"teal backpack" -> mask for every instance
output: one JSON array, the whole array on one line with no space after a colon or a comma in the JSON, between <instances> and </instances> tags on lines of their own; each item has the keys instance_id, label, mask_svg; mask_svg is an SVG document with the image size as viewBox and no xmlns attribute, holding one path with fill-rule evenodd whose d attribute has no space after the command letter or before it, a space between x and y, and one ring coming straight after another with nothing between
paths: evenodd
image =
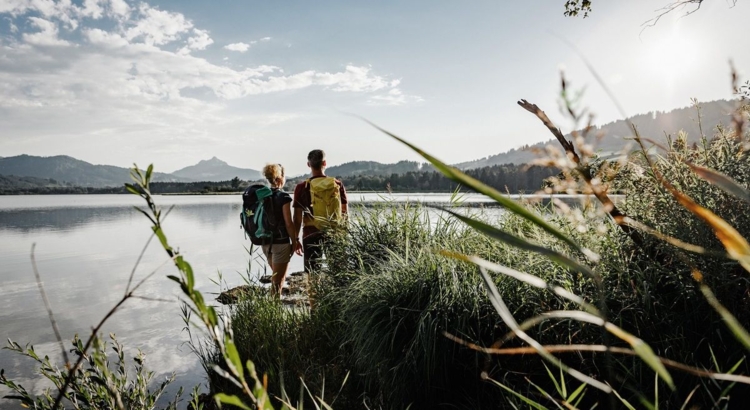
<instances>
[{"instance_id":1,"label":"teal backpack","mask_svg":"<svg viewBox=\"0 0 750 410\"><path fill-rule=\"evenodd\" d=\"M257 245L268 244L273 242L274 233L278 231L277 223L274 210L273 195L273 191L269 188L263 185L252 185L246 189L243 195L243 206L240 216L242 227L253 244Z\"/></svg>"}]
</instances>

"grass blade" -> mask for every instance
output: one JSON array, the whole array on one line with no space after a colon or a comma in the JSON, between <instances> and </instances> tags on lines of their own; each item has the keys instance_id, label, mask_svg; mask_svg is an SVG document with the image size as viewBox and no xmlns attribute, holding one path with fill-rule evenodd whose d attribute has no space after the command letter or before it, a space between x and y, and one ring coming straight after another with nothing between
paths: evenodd
<instances>
[{"instance_id":1,"label":"grass blade","mask_svg":"<svg viewBox=\"0 0 750 410\"><path fill-rule=\"evenodd\" d=\"M547 392L539 386L533 383L530 379L526 378L525 379L528 383L539 391L543 396L555 404L555 406L559 409L564 410L564 408Z\"/></svg>"},{"instance_id":2,"label":"grass blade","mask_svg":"<svg viewBox=\"0 0 750 410\"><path fill-rule=\"evenodd\" d=\"M581 384L576 390L574 390L566 400L568 402L577 407L577 406L580 401L580 398L577 402L576 399L580 397L581 398L584 396L580 393L583 393L586 386L585 384Z\"/></svg>"},{"instance_id":3,"label":"grass blade","mask_svg":"<svg viewBox=\"0 0 750 410\"><path fill-rule=\"evenodd\" d=\"M484 268L480 266L480 271L491 302L502 319L510 329L515 332L517 336L535 349L541 357L557 367L561 369L580 381L588 384L606 393L610 393L612 389L607 385L580 372L567 366L551 354L540 344L519 328L518 324L510 311L505 304L490 276Z\"/></svg>"},{"instance_id":4,"label":"grass blade","mask_svg":"<svg viewBox=\"0 0 750 410\"><path fill-rule=\"evenodd\" d=\"M213 397L220 408L222 404L227 404L245 410L251 410L251 408L244 404L240 398L234 395L228 395L224 393L218 393Z\"/></svg>"},{"instance_id":5,"label":"grass blade","mask_svg":"<svg viewBox=\"0 0 750 410\"><path fill-rule=\"evenodd\" d=\"M674 246L692 253L723 258L730 258L728 254L724 252L707 249L703 247L686 242L666 234L664 234L649 226L625 216L616 218L615 221L619 224L624 224L645 232L657 238Z\"/></svg>"},{"instance_id":6,"label":"grass blade","mask_svg":"<svg viewBox=\"0 0 750 410\"><path fill-rule=\"evenodd\" d=\"M547 410L547 408L539 403L536 402L518 393L501 383L493 379L489 378L490 381L497 385L521 400L532 408L539 410Z\"/></svg>"},{"instance_id":7,"label":"grass blade","mask_svg":"<svg viewBox=\"0 0 750 410\"><path fill-rule=\"evenodd\" d=\"M380 131L407 146L427 160L438 170L452 180L493 199L498 203L510 211L537 225L549 233L583 254L592 261L598 261L599 257L597 254L581 246L546 221L540 216L527 209L519 203L505 196L495 189L469 176L457 169L448 165L405 140L381 128L370 121L363 120Z\"/></svg>"},{"instance_id":8,"label":"grass blade","mask_svg":"<svg viewBox=\"0 0 750 410\"><path fill-rule=\"evenodd\" d=\"M543 289L548 289L557 295L577 304L594 315L600 316L599 311L592 305L588 303L579 296L559 286L551 284L538 277L522 272L488 261L477 256L470 256L448 251L440 251L443 255L475 264L481 267L494 272L500 273L535 287Z\"/></svg>"},{"instance_id":9,"label":"grass blade","mask_svg":"<svg viewBox=\"0 0 750 410\"><path fill-rule=\"evenodd\" d=\"M615 395L625 407L629 410L636 410L631 404L620 395L617 391L613 389L613 391Z\"/></svg>"},{"instance_id":10,"label":"grass blade","mask_svg":"<svg viewBox=\"0 0 750 410\"><path fill-rule=\"evenodd\" d=\"M520 248L526 250L538 253L547 257L557 263L561 265L582 273L595 281L600 282L601 278L588 267L571 259L563 254L554 250L540 246L524 239L503 231L497 228L478 220L470 218L447 209L441 208L437 208L448 213L478 231L490 237Z\"/></svg>"},{"instance_id":11,"label":"grass blade","mask_svg":"<svg viewBox=\"0 0 750 410\"><path fill-rule=\"evenodd\" d=\"M731 313L718 300L710 288L703 283L702 274L696 270L694 270L692 276L699 283L699 287L704 296L709 303L720 315L737 340L744 345L746 349L750 350L750 335L747 331Z\"/></svg>"},{"instance_id":12,"label":"grass blade","mask_svg":"<svg viewBox=\"0 0 750 410\"><path fill-rule=\"evenodd\" d=\"M666 382L673 391L675 388L672 377L660 360L658 356L654 353L650 346L642 340L610 322L606 322L602 319L598 317L588 313L580 311L552 311L541 314L543 316L553 318L561 318L570 319L602 326L610 333L629 344L635 353Z\"/></svg>"},{"instance_id":13,"label":"grass blade","mask_svg":"<svg viewBox=\"0 0 750 410\"><path fill-rule=\"evenodd\" d=\"M750 202L750 191L749 191L731 178L717 171L696 165L689 162L685 162L697 175L727 192L747 202Z\"/></svg>"},{"instance_id":14,"label":"grass blade","mask_svg":"<svg viewBox=\"0 0 750 410\"><path fill-rule=\"evenodd\" d=\"M706 223L712 228L717 238L721 241L731 258L737 261L750 273L750 245L744 237L733 227L723 219L709 210L699 205L691 198L678 190L665 180L663 176L653 169L657 177L662 184L673 196L680 204Z\"/></svg>"}]
</instances>

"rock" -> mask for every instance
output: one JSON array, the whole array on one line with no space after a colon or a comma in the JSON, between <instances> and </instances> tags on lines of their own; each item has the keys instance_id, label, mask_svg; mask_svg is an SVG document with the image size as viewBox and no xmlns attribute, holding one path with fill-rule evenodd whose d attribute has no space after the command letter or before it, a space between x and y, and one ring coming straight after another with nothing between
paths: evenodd
<instances>
[{"instance_id":1,"label":"rock","mask_svg":"<svg viewBox=\"0 0 750 410\"><path fill-rule=\"evenodd\" d=\"M251 292L251 287L248 285L242 285L237 287L221 292L219 296L215 299L219 302L223 304L234 304L239 298L242 294Z\"/></svg>"},{"instance_id":2,"label":"rock","mask_svg":"<svg viewBox=\"0 0 750 410\"><path fill-rule=\"evenodd\" d=\"M270 284L271 282L272 275L264 275L259 278L259 282L263 284ZM290 278L295 277L300 277L304 275L305 275L304 271L296 271L298 272L293 272L287 275L287 282Z\"/></svg>"},{"instance_id":3,"label":"rock","mask_svg":"<svg viewBox=\"0 0 750 410\"><path fill-rule=\"evenodd\" d=\"M282 289L282 293L281 302L286 305L303 306L309 305L307 275L303 272L293 272L287 276L286 285ZM259 291L264 292L268 292L270 287L255 285L241 285L220 293L216 300L223 304L234 304L244 294ZM271 275L265 275L258 280L262 284L271 284Z\"/></svg>"}]
</instances>

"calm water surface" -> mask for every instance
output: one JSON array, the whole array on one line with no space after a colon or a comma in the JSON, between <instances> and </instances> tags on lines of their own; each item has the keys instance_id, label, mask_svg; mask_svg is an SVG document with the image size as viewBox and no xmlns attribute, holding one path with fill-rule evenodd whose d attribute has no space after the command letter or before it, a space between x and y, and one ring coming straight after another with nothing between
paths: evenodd
<instances>
[{"instance_id":1,"label":"calm water surface","mask_svg":"<svg viewBox=\"0 0 750 410\"><path fill-rule=\"evenodd\" d=\"M36 244L35 255L40 274L64 340L69 341L76 333L86 339L90 330L123 295L132 269L151 232L149 221L132 207L145 205L141 199L132 195L48 195L44 196L0 196L0 336L4 342L8 337L21 344L33 344L39 354L48 355L58 363L62 361L33 273L30 255L32 244ZM146 355L146 367L157 373L156 381L174 372L177 378L163 398L169 401L181 385L189 392L194 385L205 384L204 372L197 358L185 344L188 340L180 314L179 287L165 276L177 272L157 242L153 240L135 272L135 282L155 270L159 271L141 287L137 294L149 298L169 299L165 303L132 298L104 326L102 334L114 333L126 349L127 356L132 357L140 348ZM155 196L156 203L163 208L175 207L162 224L172 247L177 247L196 271L196 286L210 300L222 289L243 284L246 276L256 277L262 273L264 261L248 255L249 240L245 239L239 223L240 195L212 195L208 196ZM39 393L48 384L34 373L36 369L32 360L5 350L0 350L0 367L12 378L34 393ZM349 193L350 203L394 202L415 201L433 204L445 204L451 200L451 194L401 194ZM490 201L480 195L463 195L462 200L470 204L483 204ZM290 272L302 270L302 258L294 256L290 265ZM11 401L0 399L0 409L16 408ZM2 386L0 396L8 393ZM221 277L222 288L216 284Z\"/></svg>"},{"instance_id":2,"label":"calm water surface","mask_svg":"<svg viewBox=\"0 0 750 410\"><path fill-rule=\"evenodd\" d=\"M34 345L39 353L48 355L60 363L60 354L33 273L30 256L32 244L36 244L36 259L40 274L64 340L69 340L76 334L87 337L91 329L124 294L129 275L151 232L149 221L132 207L142 206L144 201L132 195L48 195L44 196L0 196L0 337ZM146 366L158 374L157 381L174 371L178 375L164 399L170 399L179 386L191 387L205 382L204 373L196 357L184 343L188 340L180 314L178 285L166 278L167 274L177 274L163 250L154 240L136 270L136 281L158 268L159 272L143 285L137 294L150 298L169 299L164 303L131 298L104 326L103 334L114 333L127 350L129 358L140 348L146 355ZM259 275L262 261L255 260L251 265L246 248L249 244L239 226L241 199L238 195L215 195L211 196L155 196L156 204L164 208L175 207L162 224L170 243L181 251L196 273L197 288L210 298L221 289L214 282L221 276L224 288L244 284L243 275ZM5 350L0 350L0 365L9 377L21 383L31 392L38 393L48 385L33 373L36 369L32 360ZM450 201L449 194L397 194L349 193L350 202L411 201L442 203ZM294 256L289 271L302 270L302 258ZM467 202L480 202L486 199L474 195L463 197ZM15 408L11 401L0 399L0 408ZM8 394L2 387L0 395Z\"/></svg>"}]
</instances>

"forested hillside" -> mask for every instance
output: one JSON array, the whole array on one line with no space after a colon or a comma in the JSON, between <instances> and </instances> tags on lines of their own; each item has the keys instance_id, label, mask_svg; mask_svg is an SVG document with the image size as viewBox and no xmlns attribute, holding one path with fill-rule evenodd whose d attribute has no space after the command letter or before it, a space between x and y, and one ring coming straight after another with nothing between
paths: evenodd
<instances>
[{"instance_id":1,"label":"forested hillside","mask_svg":"<svg viewBox=\"0 0 750 410\"><path fill-rule=\"evenodd\" d=\"M129 169L125 168L107 165L96 165L64 155L48 157L44 157L25 155L10 157L0 158L0 175L22 177L30 177L44 179L53 179L64 183L69 186L102 188L107 187L120 186L124 183L130 181ZM154 173L154 181L186 181L186 179L163 173Z\"/></svg>"},{"instance_id":2,"label":"forested hillside","mask_svg":"<svg viewBox=\"0 0 750 410\"><path fill-rule=\"evenodd\" d=\"M629 119L636 125L641 136L647 137L662 142L667 134L674 136L681 131L685 131L688 136L688 142L698 142L703 134L709 138L713 136L717 126L728 127L731 121L731 113L736 107L736 101L720 100L700 104L700 122L698 109L692 106L675 109L668 112L651 112L634 116ZM599 153L604 156L619 152L630 142L626 139L634 134L629 128L627 122L622 119L595 127L591 134L592 138L591 142ZM456 164L459 169L468 169L507 163L523 164L528 163L537 157L533 152L534 149L540 149L549 144L558 145L551 138L546 141L530 145L526 144L520 147L501 153L472 161ZM528 138L520 137L520 141L538 139L539 135L549 135L548 131L540 125L539 134Z\"/></svg>"}]
</instances>

